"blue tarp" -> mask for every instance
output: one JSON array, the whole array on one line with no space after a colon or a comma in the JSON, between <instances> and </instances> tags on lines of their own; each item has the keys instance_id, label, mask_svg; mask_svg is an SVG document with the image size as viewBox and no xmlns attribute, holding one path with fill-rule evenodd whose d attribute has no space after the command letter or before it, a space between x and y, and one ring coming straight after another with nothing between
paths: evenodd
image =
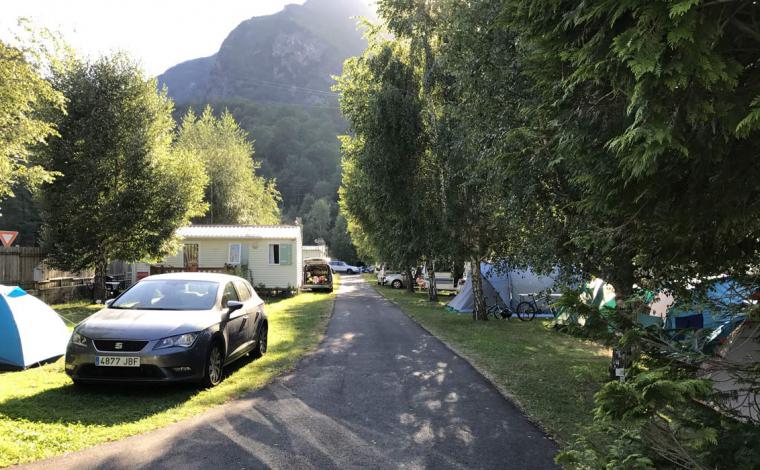
<instances>
[{"instance_id":1,"label":"blue tarp","mask_svg":"<svg viewBox=\"0 0 760 470\"><path fill-rule=\"evenodd\" d=\"M714 284L706 291L706 302L677 303L668 310L666 328L670 329L699 328L714 329L733 321L737 318L737 310L742 310L745 299L749 297L749 291L732 280L726 280Z\"/></svg>"}]
</instances>

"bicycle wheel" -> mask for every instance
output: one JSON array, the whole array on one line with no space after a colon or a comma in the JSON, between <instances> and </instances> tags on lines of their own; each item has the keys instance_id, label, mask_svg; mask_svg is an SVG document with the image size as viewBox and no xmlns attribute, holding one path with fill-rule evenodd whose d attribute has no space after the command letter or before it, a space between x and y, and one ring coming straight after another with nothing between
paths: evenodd
<instances>
[{"instance_id":1,"label":"bicycle wheel","mask_svg":"<svg viewBox=\"0 0 760 470\"><path fill-rule=\"evenodd\" d=\"M517 307L517 315L520 320L525 321L530 321L534 319L536 314L536 310L533 304L524 300L523 302L519 303Z\"/></svg>"},{"instance_id":2,"label":"bicycle wheel","mask_svg":"<svg viewBox=\"0 0 760 470\"><path fill-rule=\"evenodd\" d=\"M487 308L486 315L487 317L491 316L495 319L501 319L501 313L499 308L498 305L492 305Z\"/></svg>"}]
</instances>

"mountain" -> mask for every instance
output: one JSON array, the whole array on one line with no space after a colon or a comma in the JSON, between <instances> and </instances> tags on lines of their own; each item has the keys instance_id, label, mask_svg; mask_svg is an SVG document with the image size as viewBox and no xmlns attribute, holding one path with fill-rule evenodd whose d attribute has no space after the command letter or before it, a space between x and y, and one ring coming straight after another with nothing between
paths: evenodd
<instances>
[{"instance_id":1,"label":"mountain","mask_svg":"<svg viewBox=\"0 0 760 470\"><path fill-rule=\"evenodd\" d=\"M276 14L252 18L241 23L226 37L217 54L184 62L172 67L158 77L160 86L166 85L170 96L179 104L239 100L314 105L335 104L335 97L330 91L333 75L340 74L343 61L348 57L360 54L367 45L356 26L357 16L375 18L373 11L364 0L308 0L302 5L289 5Z\"/></svg>"},{"instance_id":2,"label":"mountain","mask_svg":"<svg viewBox=\"0 0 760 470\"><path fill-rule=\"evenodd\" d=\"M262 176L275 179L282 196L283 221L304 220L304 243L311 243L318 238L326 239L333 256L351 262L356 262L356 254L347 238L344 219L338 216L337 191L341 179L339 142L336 136L346 132L346 124L338 109L336 93L331 92L332 76L341 74L344 59L363 53L366 43L357 27L357 16L376 21L376 15L365 0L308 0L302 5L289 5L276 14L252 18L241 23L229 34L216 54L177 64L158 77L159 85L165 86L176 103L175 116L179 120L190 107L200 114L206 105L211 105L217 113L227 108L254 142L255 158L261 165L259 171ZM330 207L329 220L316 220L324 217L326 205Z\"/></svg>"}]
</instances>

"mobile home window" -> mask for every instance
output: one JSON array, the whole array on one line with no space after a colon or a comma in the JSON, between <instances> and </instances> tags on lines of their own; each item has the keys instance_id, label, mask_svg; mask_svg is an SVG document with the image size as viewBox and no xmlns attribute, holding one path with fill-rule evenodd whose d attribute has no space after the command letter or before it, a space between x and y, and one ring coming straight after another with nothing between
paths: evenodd
<instances>
[{"instance_id":1,"label":"mobile home window","mask_svg":"<svg viewBox=\"0 0 760 470\"><path fill-rule=\"evenodd\" d=\"M269 244L269 264L276 265L292 265L292 245L288 244Z\"/></svg>"},{"instance_id":2,"label":"mobile home window","mask_svg":"<svg viewBox=\"0 0 760 470\"><path fill-rule=\"evenodd\" d=\"M198 268L199 250L198 244L184 244L183 249L183 264L184 268Z\"/></svg>"},{"instance_id":3,"label":"mobile home window","mask_svg":"<svg viewBox=\"0 0 760 470\"><path fill-rule=\"evenodd\" d=\"M228 263L232 265L239 265L241 262L241 243L230 243L229 248Z\"/></svg>"},{"instance_id":4,"label":"mobile home window","mask_svg":"<svg viewBox=\"0 0 760 470\"><path fill-rule=\"evenodd\" d=\"M280 264L280 244L269 244L269 264L278 265Z\"/></svg>"}]
</instances>

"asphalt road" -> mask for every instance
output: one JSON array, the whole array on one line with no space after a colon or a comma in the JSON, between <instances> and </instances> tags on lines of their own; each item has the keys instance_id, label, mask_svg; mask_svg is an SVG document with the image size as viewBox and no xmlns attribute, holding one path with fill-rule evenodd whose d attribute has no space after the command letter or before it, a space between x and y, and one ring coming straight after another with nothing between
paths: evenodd
<instances>
[{"instance_id":1,"label":"asphalt road","mask_svg":"<svg viewBox=\"0 0 760 470\"><path fill-rule=\"evenodd\" d=\"M179 468L183 469L328 468L453 468L552 469L556 445L497 392L478 372L421 328L359 278L344 276L334 311L324 340L317 352L304 360L293 372L252 395L163 429L31 465L40 468Z\"/></svg>"}]
</instances>

